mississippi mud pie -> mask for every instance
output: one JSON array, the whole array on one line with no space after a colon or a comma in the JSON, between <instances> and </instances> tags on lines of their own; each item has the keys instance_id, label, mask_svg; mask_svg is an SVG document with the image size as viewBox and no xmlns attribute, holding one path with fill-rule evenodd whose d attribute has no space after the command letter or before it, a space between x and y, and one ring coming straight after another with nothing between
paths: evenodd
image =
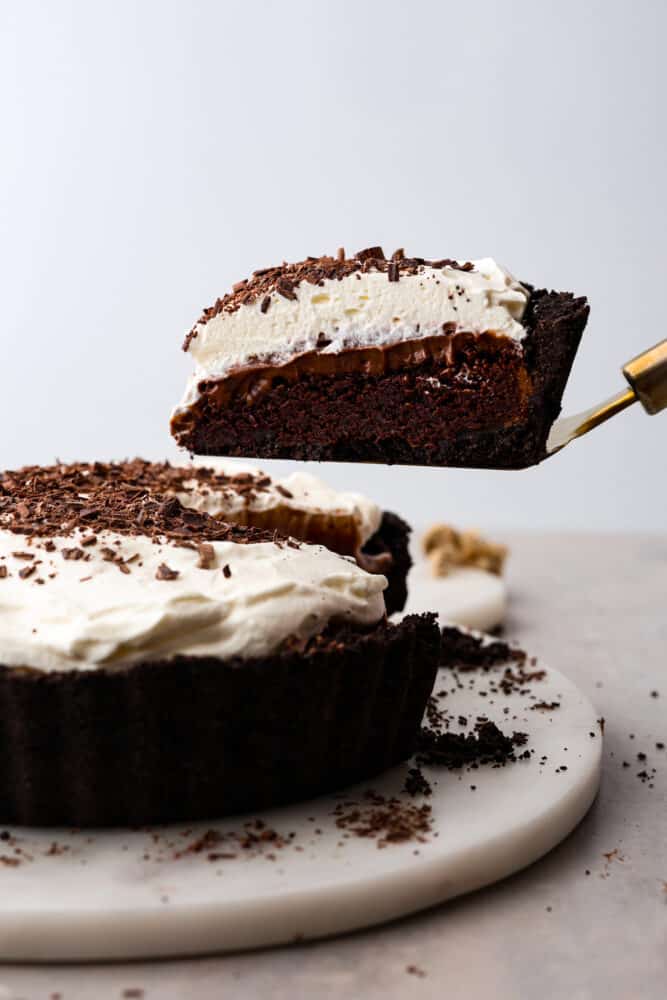
<instances>
[{"instance_id":1,"label":"mississippi mud pie","mask_svg":"<svg viewBox=\"0 0 667 1000\"><path fill-rule=\"evenodd\" d=\"M267 530L227 523L181 504L177 496L120 480L101 465L30 468L0 474L0 822L45 825L131 825L219 816L295 800L366 778L411 755L440 655L440 634L432 615L410 616L394 627L385 620L383 575L367 573L350 557Z\"/></svg>"},{"instance_id":2,"label":"mississippi mud pie","mask_svg":"<svg viewBox=\"0 0 667 1000\"><path fill-rule=\"evenodd\" d=\"M388 260L380 247L371 247L347 258L345 252L257 271L205 311L185 339L184 348L196 365L183 399L172 416L172 431L179 444L194 454L253 457L511 468L532 465L545 457L548 431L559 412L562 394L589 313L585 298L523 286L491 258L468 262L407 257L400 249Z\"/></svg>"}]
</instances>

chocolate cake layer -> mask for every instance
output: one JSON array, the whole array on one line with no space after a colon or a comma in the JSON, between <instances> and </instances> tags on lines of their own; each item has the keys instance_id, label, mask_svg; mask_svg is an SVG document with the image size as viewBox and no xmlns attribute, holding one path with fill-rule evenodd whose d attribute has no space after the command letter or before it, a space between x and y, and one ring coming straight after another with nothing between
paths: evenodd
<instances>
[{"instance_id":1,"label":"chocolate cake layer","mask_svg":"<svg viewBox=\"0 0 667 1000\"><path fill-rule=\"evenodd\" d=\"M172 416L172 431L180 444L196 454L337 461L370 461L407 464L518 468L534 464L545 458L548 433L559 412L562 395L588 314L586 299L543 290L531 293L522 320L526 333L522 341L493 334L444 331L438 336L384 346L346 350L332 355L311 350L279 365L254 363L215 379L204 379L198 384L196 398Z\"/></svg>"},{"instance_id":2,"label":"chocolate cake layer","mask_svg":"<svg viewBox=\"0 0 667 1000\"><path fill-rule=\"evenodd\" d=\"M51 673L27 669L0 667L0 822L39 825L97 826L133 825L213 817L274 806L325 792L370 777L408 757L413 751L421 720L436 675L441 639L433 615L411 616L396 626L384 622L367 630L334 626L304 645L286 645L274 655L254 660L183 657L125 668Z\"/></svg>"}]
</instances>

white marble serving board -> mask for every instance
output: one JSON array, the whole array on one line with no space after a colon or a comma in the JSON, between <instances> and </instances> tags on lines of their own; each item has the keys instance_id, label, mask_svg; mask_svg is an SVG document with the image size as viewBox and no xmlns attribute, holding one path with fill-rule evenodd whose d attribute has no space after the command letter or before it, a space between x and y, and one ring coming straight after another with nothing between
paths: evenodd
<instances>
[{"instance_id":1,"label":"white marble serving board","mask_svg":"<svg viewBox=\"0 0 667 1000\"><path fill-rule=\"evenodd\" d=\"M392 919L489 884L533 862L563 839L578 823L592 803L598 788L602 737L593 707L571 682L554 670L525 686L525 693L507 695L490 691L502 672L461 674L459 682L441 670L435 689L451 692L439 702L452 717L488 715L506 732L528 731L531 759L502 767L453 772L424 768L434 788L432 797L411 799L402 789L408 765L396 768L369 784L376 792L432 807L432 829L423 840L378 846L378 839L345 836L331 813L342 800L362 801L368 785L262 815L262 819L288 842L278 850L270 841L248 850L215 842L200 852L189 850L205 832L244 831L244 818L140 831L40 831L12 828L0 843L0 960L79 960L150 957L244 949L334 934ZM559 701L560 707L551 711L533 710L532 704Z\"/></svg>"},{"instance_id":2,"label":"white marble serving board","mask_svg":"<svg viewBox=\"0 0 667 1000\"><path fill-rule=\"evenodd\" d=\"M405 613L438 612L441 623L447 622L469 628L485 631L490 631L503 623L506 614L508 597L506 583L502 577L477 568L469 567L454 568L446 577L434 577L429 564L423 557L416 557L408 581L409 592Z\"/></svg>"}]
</instances>

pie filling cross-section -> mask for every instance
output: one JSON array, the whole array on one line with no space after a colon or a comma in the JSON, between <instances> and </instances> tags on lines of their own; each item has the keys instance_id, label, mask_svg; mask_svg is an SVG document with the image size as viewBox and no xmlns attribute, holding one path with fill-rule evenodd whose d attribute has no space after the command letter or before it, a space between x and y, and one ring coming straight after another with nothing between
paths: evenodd
<instances>
[{"instance_id":1,"label":"pie filling cross-section","mask_svg":"<svg viewBox=\"0 0 667 1000\"><path fill-rule=\"evenodd\" d=\"M179 444L195 454L289 459L517 468L537 463L545 457L548 433L560 410L561 398L588 315L586 299L522 285L490 258L469 262L408 258L399 250L388 260L380 247L371 247L348 259L344 253L258 271L208 308L186 338L184 348L196 364L183 399L172 415L172 432Z\"/></svg>"}]
</instances>

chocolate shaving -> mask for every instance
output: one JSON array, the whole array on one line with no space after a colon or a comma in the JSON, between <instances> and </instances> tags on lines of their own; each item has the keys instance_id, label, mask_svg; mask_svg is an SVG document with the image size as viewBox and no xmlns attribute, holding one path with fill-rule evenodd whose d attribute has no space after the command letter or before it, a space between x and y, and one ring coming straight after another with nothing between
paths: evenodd
<instances>
[{"instance_id":1,"label":"chocolate shaving","mask_svg":"<svg viewBox=\"0 0 667 1000\"><path fill-rule=\"evenodd\" d=\"M156 571L156 579L162 581L172 581L177 579L179 575L179 571L171 569L167 564L163 562L158 567Z\"/></svg>"},{"instance_id":2,"label":"chocolate shaving","mask_svg":"<svg viewBox=\"0 0 667 1000\"><path fill-rule=\"evenodd\" d=\"M284 277L276 283L276 291L288 300L296 301L297 297L293 289L293 284L286 279Z\"/></svg>"},{"instance_id":3,"label":"chocolate shaving","mask_svg":"<svg viewBox=\"0 0 667 1000\"><path fill-rule=\"evenodd\" d=\"M385 256L382 247L378 246L373 246L357 252L356 259L363 262L367 260L385 260Z\"/></svg>"},{"instance_id":4,"label":"chocolate shaving","mask_svg":"<svg viewBox=\"0 0 667 1000\"><path fill-rule=\"evenodd\" d=\"M198 552L199 558L198 563L198 567L207 570L211 569L215 560L215 551L213 547L210 543L200 543L198 546Z\"/></svg>"},{"instance_id":5,"label":"chocolate shaving","mask_svg":"<svg viewBox=\"0 0 667 1000\"><path fill-rule=\"evenodd\" d=\"M83 558L84 554L83 549L76 547L69 548L64 548L60 551L63 557L66 561L77 561Z\"/></svg>"}]
</instances>

